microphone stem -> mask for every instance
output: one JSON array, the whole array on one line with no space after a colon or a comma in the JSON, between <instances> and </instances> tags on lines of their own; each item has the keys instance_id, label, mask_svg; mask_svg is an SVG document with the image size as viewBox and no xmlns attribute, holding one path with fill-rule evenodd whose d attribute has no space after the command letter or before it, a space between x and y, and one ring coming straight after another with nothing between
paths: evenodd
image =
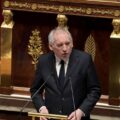
<instances>
[{"instance_id":1,"label":"microphone stem","mask_svg":"<svg viewBox=\"0 0 120 120\"><path fill-rule=\"evenodd\" d=\"M71 78L70 79L70 84L72 95L73 104L75 115L75 120L77 120L76 110L75 103L73 90Z\"/></svg>"},{"instance_id":2,"label":"microphone stem","mask_svg":"<svg viewBox=\"0 0 120 120\"><path fill-rule=\"evenodd\" d=\"M31 98L35 98L34 97L43 86L44 86L47 81L45 81L41 86L33 95ZM30 98L27 102L22 108L20 112L23 112L24 108L30 103Z\"/></svg>"}]
</instances>

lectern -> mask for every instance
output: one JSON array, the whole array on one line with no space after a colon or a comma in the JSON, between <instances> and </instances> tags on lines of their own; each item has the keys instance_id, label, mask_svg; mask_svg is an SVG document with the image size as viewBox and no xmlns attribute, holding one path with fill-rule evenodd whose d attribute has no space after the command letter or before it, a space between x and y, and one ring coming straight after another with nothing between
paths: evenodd
<instances>
[{"instance_id":1,"label":"lectern","mask_svg":"<svg viewBox=\"0 0 120 120\"><path fill-rule=\"evenodd\" d=\"M67 116L66 115L62 115L52 114L44 114L32 112L28 112L28 116L31 116L32 118L32 120L35 120L36 117L45 117L49 119L62 120L67 120Z\"/></svg>"}]
</instances>

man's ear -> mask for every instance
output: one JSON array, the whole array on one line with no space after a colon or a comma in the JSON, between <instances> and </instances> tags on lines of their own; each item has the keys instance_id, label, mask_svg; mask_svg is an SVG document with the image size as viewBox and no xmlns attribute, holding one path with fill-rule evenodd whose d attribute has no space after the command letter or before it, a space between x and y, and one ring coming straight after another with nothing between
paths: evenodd
<instances>
[{"instance_id":1,"label":"man's ear","mask_svg":"<svg viewBox=\"0 0 120 120\"><path fill-rule=\"evenodd\" d=\"M53 50L51 43L50 45L49 43L49 48L52 52Z\"/></svg>"}]
</instances>

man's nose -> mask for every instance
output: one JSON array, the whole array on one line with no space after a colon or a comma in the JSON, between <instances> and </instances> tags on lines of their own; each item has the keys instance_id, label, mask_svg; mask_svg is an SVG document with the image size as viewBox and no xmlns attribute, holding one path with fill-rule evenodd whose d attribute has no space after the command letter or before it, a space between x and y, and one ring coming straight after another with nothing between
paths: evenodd
<instances>
[{"instance_id":1,"label":"man's nose","mask_svg":"<svg viewBox=\"0 0 120 120\"><path fill-rule=\"evenodd\" d=\"M67 50L67 46L65 45L63 45L63 50L66 51Z\"/></svg>"}]
</instances>

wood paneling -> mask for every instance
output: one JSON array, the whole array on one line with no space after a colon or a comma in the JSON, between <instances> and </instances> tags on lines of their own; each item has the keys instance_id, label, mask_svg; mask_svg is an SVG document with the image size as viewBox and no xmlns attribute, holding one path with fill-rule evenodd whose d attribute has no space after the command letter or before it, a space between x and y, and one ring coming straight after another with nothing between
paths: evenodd
<instances>
[{"instance_id":1,"label":"wood paneling","mask_svg":"<svg viewBox=\"0 0 120 120\"><path fill-rule=\"evenodd\" d=\"M38 13L24 12L18 11L14 11L14 18L15 24L13 32L13 57L12 70L13 86L30 87L31 84L34 78L34 70L35 72L34 66L30 63L32 62L32 58L28 55L28 49L27 47L30 35L31 35L31 31L37 28L40 32L41 37L42 39L43 49L44 53L49 51L48 46L48 42L47 38L49 31L53 28L57 26L56 15L57 14ZM109 42L109 37L112 30L111 19L107 19L103 18L100 19L88 17L83 17L77 16L67 15L68 19L68 25L69 29L72 34L74 41L74 47L77 49L84 50L85 42L87 38L91 33L93 37L94 37L96 46L96 51L95 62L97 71L101 82L102 88L102 94L104 94L108 95L109 89L108 91L109 79L109 47L110 49ZM24 16L23 18L21 17Z\"/></svg>"}]
</instances>

